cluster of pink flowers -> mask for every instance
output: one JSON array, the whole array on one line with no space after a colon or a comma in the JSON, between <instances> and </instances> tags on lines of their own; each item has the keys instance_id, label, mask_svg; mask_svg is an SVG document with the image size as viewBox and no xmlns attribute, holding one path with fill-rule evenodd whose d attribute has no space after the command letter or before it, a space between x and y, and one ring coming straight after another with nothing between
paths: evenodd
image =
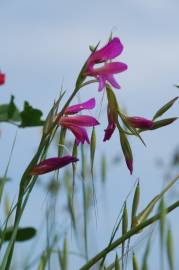
<instances>
[{"instance_id":1,"label":"cluster of pink flowers","mask_svg":"<svg viewBox=\"0 0 179 270\"><path fill-rule=\"evenodd\" d=\"M111 61L115 58L121 54L123 50L123 46L119 38L115 37L110 41L102 48L98 50L93 51L87 60L86 65L84 71L84 76L90 76L95 77L99 84L98 91L102 91L108 82L112 87L119 89L120 86L114 77L114 74L120 73L128 69L126 63ZM92 98L85 102L75 105L70 106L65 109L63 116L59 118L58 124L62 127L67 129L71 131L75 136L77 145L80 143L84 144L85 142L90 143L86 127L93 127L99 125L99 123L94 117L86 115L73 115L85 110L92 110L95 106L95 98ZM41 162L32 169L31 175L43 174L60 168L70 163L78 161L77 159L71 156L67 156L65 157L58 157L45 160ZM146 119L142 117L127 117L126 115L126 120L129 126L136 128L145 128L149 129L153 127L153 121ZM110 139L116 127L116 120L114 108L108 108L108 125L106 129L103 141L106 141ZM133 167L132 160L128 154L125 157L127 165L131 173ZM104 64L99 67L96 66L99 64Z\"/></svg>"}]
</instances>

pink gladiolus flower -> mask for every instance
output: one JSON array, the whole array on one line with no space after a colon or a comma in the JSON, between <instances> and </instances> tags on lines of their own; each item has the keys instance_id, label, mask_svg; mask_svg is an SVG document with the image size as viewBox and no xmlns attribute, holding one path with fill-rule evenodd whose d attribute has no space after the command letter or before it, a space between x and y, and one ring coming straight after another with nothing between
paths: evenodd
<instances>
[{"instance_id":1,"label":"pink gladiolus flower","mask_svg":"<svg viewBox=\"0 0 179 270\"><path fill-rule=\"evenodd\" d=\"M5 82L5 74L0 72L0 85L3 85Z\"/></svg>"},{"instance_id":2,"label":"pink gladiolus flower","mask_svg":"<svg viewBox=\"0 0 179 270\"><path fill-rule=\"evenodd\" d=\"M97 125L99 125L99 123L94 117L90 116L82 115L84 116L63 117L61 117L59 121L59 124L64 127L70 129L73 134L75 135L77 144L81 143L80 142L84 144L85 140L88 143L90 143L87 132L85 128L86 127L93 127Z\"/></svg>"},{"instance_id":3,"label":"pink gladiolus flower","mask_svg":"<svg viewBox=\"0 0 179 270\"><path fill-rule=\"evenodd\" d=\"M106 62L110 60L111 60L119 55L120 55L123 50L123 46L120 41L119 38L115 37L105 46L102 48L92 53L87 61L86 70L85 74L89 76L94 76L99 82L99 86L98 91L102 91L105 86L106 81L107 81L115 88L120 88L120 86L116 80L115 79L113 75L124 71L127 69L127 65L121 62ZM94 68L95 63L96 64L103 63L104 61L104 65L98 68Z\"/></svg>"},{"instance_id":4,"label":"pink gladiolus flower","mask_svg":"<svg viewBox=\"0 0 179 270\"><path fill-rule=\"evenodd\" d=\"M61 168L73 162L74 162L78 161L78 159L72 156L66 156L62 157L56 157L47 159L42 161L37 165L33 168L30 174L33 175L39 175L47 173Z\"/></svg>"},{"instance_id":5,"label":"pink gladiolus flower","mask_svg":"<svg viewBox=\"0 0 179 270\"><path fill-rule=\"evenodd\" d=\"M68 115L71 114L75 114L85 109L88 109L89 110L94 108L95 106L95 98L92 98L87 101L86 102L75 105L70 106L65 109L64 114Z\"/></svg>"},{"instance_id":6,"label":"pink gladiolus flower","mask_svg":"<svg viewBox=\"0 0 179 270\"><path fill-rule=\"evenodd\" d=\"M129 125L135 128L147 128L149 129L153 127L154 125L153 121L142 117L135 116L133 117L126 117L126 119Z\"/></svg>"}]
</instances>

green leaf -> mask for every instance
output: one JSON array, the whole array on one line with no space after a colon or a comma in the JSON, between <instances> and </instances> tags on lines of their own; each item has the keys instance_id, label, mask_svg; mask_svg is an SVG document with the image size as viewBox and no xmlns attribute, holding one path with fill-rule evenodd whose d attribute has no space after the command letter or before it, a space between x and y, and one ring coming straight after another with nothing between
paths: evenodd
<instances>
[{"instance_id":1,"label":"green leaf","mask_svg":"<svg viewBox=\"0 0 179 270\"><path fill-rule=\"evenodd\" d=\"M17 231L17 233L15 241L26 241L32 239L36 234L36 229L35 229L32 227L27 227L25 228L19 228ZM4 234L4 238L3 236L4 241L8 241L10 240L13 233L13 228L9 227L11 228L7 228Z\"/></svg>"},{"instance_id":2,"label":"green leaf","mask_svg":"<svg viewBox=\"0 0 179 270\"><path fill-rule=\"evenodd\" d=\"M5 176L6 177L0 177L0 203L1 201L4 189L5 184L9 181L10 181L10 178L9 178Z\"/></svg>"},{"instance_id":3,"label":"green leaf","mask_svg":"<svg viewBox=\"0 0 179 270\"><path fill-rule=\"evenodd\" d=\"M173 106L173 105L178 98L179 97L176 97L170 101L160 108L156 113L153 118L153 120L154 120L162 115Z\"/></svg>"},{"instance_id":4,"label":"green leaf","mask_svg":"<svg viewBox=\"0 0 179 270\"><path fill-rule=\"evenodd\" d=\"M154 125L151 129L152 130L154 130L168 125L172 123L178 119L178 117L172 117L174 118L161 119L163 120L156 121L155 120Z\"/></svg>"},{"instance_id":5,"label":"green leaf","mask_svg":"<svg viewBox=\"0 0 179 270\"><path fill-rule=\"evenodd\" d=\"M8 108L8 119L10 119L14 121L19 121L21 120L19 111L16 106L14 102L14 97L12 94Z\"/></svg>"},{"instance_id":6,"label":"green leaf","mask_svg":"<svg viewBox=\"0 0 179 270\"><path fill-rule=\"evenodd\" d=\"M33 108L26 100L24 103L24 109L21 113L21 119L22 119L21 123L21 127L28 127L37 126L41 126L45 123L41 119L43 112L42 114L41 110Z\"/></svg>"},{"instance_id":7,"label":"green leaf","mask_svg":"<svg viewBox=\"0 0 179 270\"><path fill-rule=\"evenodd\" d=\"M126 201L124 207L123 211L122 220L122 234L123 236L126 235L128 228L128 213L126 205ZM123 242L122 245L122 263L123 265L124 256L125 246L125 242Z\"/></svg>"},{"instance_id":8,"label":"green leaf","mask_svg":"<svg viewBox=\"0 0 179 270\"><path fill-rule=\"evenodd\" d=\"M163 250L164 235L165 231L166 219L166 210L164 201L163 196L160 201L159 207L160 217L160 239L161 247Z\"/></svg>"},{"instance_id":9,"label":"green leaf","mask_svg":"<svg viewBox=\"0 0 179 270\"><path fill-rule=\"evenodd\" d=\"M142 262L142 270L148 270L148 266L147 262L150 250L150 245L151 247L150 242L151 244L151 238L148 239L150 240L148 240L146 248L144 254Z\"/></svg>"},{"instance_id":10,"label":"green leaf","mask_svg":"<svg viewBox=\"0 0 179 270\"><path fill-rule=\"evenodd\" d=\"M139 270L139 267L136 256L135 255L134 253L133 255L133 260L132 258L133 264L133 270Z\"/></svg>"},{"instance_id":11,"label":"green leaf","mask_svg":"<svg viewBox=\"0 0 179 270\"><path fill-rule=\"evenodd\" d=\"M96 146L96 137L95 128L93 127L91 138L90 147L90 153L91 167L91 172L93 178L93 173L94 161Z\"/></svg>"},{"instance_id":12,"label":"green leaf","mask_svg":"<svg viewBox=\"0 0 179 270\"><path fill-rule=\"evenodd\" d=\"M128 227L128 213L126 205L126 204L125 202L124 211L123 209L122 223L122 235L125 235L127 233Z\"/></svg>"},{"instance_id":13,"label":"green leaf","mask_svg":"<svg viewBox=\"0 0 179 270\"><path fill-rule=\"evenodd\" d=\"M120 131L122 132L119 132L120 136L120 140L122 149L125 159L128 169L129 169L131 174L132 174L132 168L131 168L133 161L133 156L131 148L128 140L127 137L124 132Z\"/></svg>"},{"instance_id":14,"label":"green leaf","mask_svg":"<svg viewBox=\"0 0 179 270\"><path fill-rule=\"evenodd\" d=\"M115 95L111 87L107 84L106 86L107 96L108 102L108 106L110 113L112 116L115 122L117 121L118 113L118 103Z\"/></svg>"},{"instance_id":15,"label":"green leaf","mask_svg":"<svg viewBox=\"0 0 179 270\"><path fill-rule=\"evenodd\" d=\"M58 149L58 156L61 157L62 157L64 150L65 141L66 133L66 128L61 127L60 135Z\"/></svg>"},{"instance_id":16,"label":"green leaf","mask_svg":"<svg viewBox=\"0 0 179 270\"><path fill-rule=\"evenodd\" d=\"M173 240L171 228L169 227L167 235L167 249L168 261L170 269L170 270L174 270L174 257L173 244Z\"/></svg>"},{"instance_id":17,"label":"green leaf","mask_svg":"<svg viewBox=\"0 0 179 270\"><path fill-rule=\"evenodd\" d=\"M106 159L105 154L103 154L101 160L101 179L104 184L106 181Z\"/></svg>"},{"instance_id":18,"label":"green leaf","mask_svg":"<svg viewBox=\"0 0 179 270\"><path fill-rule=\"evenodd\" d=\"M87 167L85 153L84 151L85 149L84 150L85 146L83 145L81 145L81 164L82 162L81 167L81 176L83 180L86 178L87 172Z\"/></svg>"},{"instance_id":19,"label":"green leaf","mask_svg":"<svg viewBox=\"0 0 179 270\"><path fill-rule=\"evenodd\" d=\"M58 254L59 262L61 269L66 270L68 269L68 251L67 240L66 237L64 240L63 249L61 252L60 250Z\"/></svg>"},{"instance_id":20,"label":"green leaf","mask_svg":"<svg viewBox=\"0 0 179 270\"><path fill-rule=\"evenodd\" d=\"M0 105L0 121L3 122L8 121L8 109L9 105L7 104L2 104L4 105Z\"/></svg>"},{"instance_id":21,"label":"green leaf","mask_svg":"<svg viewBox=\"0 0 179 270\"><path fill-rule=\"evenodd\" d=\"M135 226L135 219L137 214L138 204L139 206L140 192L140 186L139 181L136 187L133 200L132 207L131 221L131 225L134 226Z\"/></svg>"},{"instance_id":22,"label":"green leaf","mask_svg":"<svg viewBox=\"0 0 179 270\"><path fill-rule=\"evenodd\" d=\"M72 163L72 168L73 172L72 170L73 176L73 192L74 194L75 184L76 171L77 165L74 161L74 163ZM78 152L78 146L76 142L76 141L75 139L73 147L72 156L77 158Z\"/></svg>"},{"instance_id":23,"label":"green leaf","mask_svg":"<svg viewBox=\"0 0 179 270\"><path fill-rule=\"evenodd\" d=\"M120 270L120 264L119 259L117 254L116 253L115 264L115 270Z\"/></svg>"},{"instance_id":24,"label":"green leaf","mask_svg":"<svg viewBox=\"0 0 179 270\"><path fill-rule=\"evenodd\" d=\"M10 100L9 104L6 104L0 105L0 121L3 122L12 121L17 122L21 120L21 119L19 111L14 102L14 96L12 95L10 99Z\"/></svg>"},{"instance_id":25,"label":"green leaf","mask_svg":"<svg viewBox=\"0 0 179 270\"><path fill-rule=\"evenodd\" d=\"M68 212L69 212L72 223L73 228L76 232L76 218L74 205L72 199L71 194L69 194L68 197L67 206Z\"/></svg>"}]
</instances>

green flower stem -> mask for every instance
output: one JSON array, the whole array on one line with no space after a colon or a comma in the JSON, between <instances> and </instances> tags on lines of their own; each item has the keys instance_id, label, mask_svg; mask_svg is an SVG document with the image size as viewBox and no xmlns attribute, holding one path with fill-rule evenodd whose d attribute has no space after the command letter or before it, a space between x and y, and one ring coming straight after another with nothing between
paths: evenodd
<instances>
[{"instance_id":1,"label":"green flower stem","mask_svg":"<svg viewBox=\"0 0 179 270\"><path fill-rule=\"evenodd\" d=\"M25 201L24 200L25 191L27 187L31 182L32 184L30 190L31 193L33 187L34 187L37 177L31 177L30 173L32 169L37 163L46 147L46 143L50 142L49 137L53 138L58 127L57 124L58 120L63 114L65 109L70 103L80 89L85 86L92 83L96 82L96 80L91 80L76 87L69 98L66 102L59 114L58 117L52 126L47 133L48 134L43 134L37 151L33 158L26 169L21 179L20 184L17 206L15 217L14 226L14 232L7 248L2 265L2 269L8 270L10 267L12 257L13 253L14 247L15 238L19 223L24 210L28 200L30 193L27 194Z\"/></svg>"},{"instance_id":2,"label":"green flower stem","mask_svg":"<svg viewBox=\"0 0 179 270\"><path fill-rule=\"evenodd\" d=\"M160 219L161 213L157 214L152 217L128 231L127 233L115 241L109 246L108 246L91 259L83 266L79 269L82 270L87 270L89 269L110 252L123 243L128 239L136 234L146 227L147 227L155 222ZM179 201L177 201L174 203L166 209L166 213L169 213L179 206Z\"/></svg>"}]
</instances>

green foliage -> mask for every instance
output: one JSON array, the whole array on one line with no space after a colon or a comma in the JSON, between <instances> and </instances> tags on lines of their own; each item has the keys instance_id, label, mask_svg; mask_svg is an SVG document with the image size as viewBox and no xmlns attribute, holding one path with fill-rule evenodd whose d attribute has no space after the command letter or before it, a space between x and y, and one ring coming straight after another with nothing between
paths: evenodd
<instances>
[{"instance_id":1,"label":"green foliage","mask_svg":"<svg viewBox=\"0 0 179 270\"><path fill-rule=\"evenodd\" d=\"M101 158L101 177L102 183L105 183L106 181L107 165L106 162L106 157L104 153Z\"/></svg>"},{"instance_id":2,"label":"green foliage","mask_svg":"<svg viewBox=\"0 0 179 270\"><path fill-rule=\"evenodd\" d=\"M24 103L24 107L23 111L20 111L17 107L14 101L14 96L12 95L8 104L4 104L0 105L0 122L9 122L23 128L26 127L41 126L45 123L44 122L41 118L43 114L41 110L33 108L26 100Z\"/></svg>"},{"instance_id":3,"label":"green foliage","mask_svg":"<svg viewBox=\"0 0 179 270\"><path fill-rule=\"evenodd\" d=\"M14 102L14 96L12 95L8 104L6 104L0 105L0 122L19 122L21 120L20 113L17 107Z\"/></svg>"},{"instance_id":4,"label":"green foliage","mask_svg":"<svg viewBox=\"0 0 179 270\"><path fill-rule=\"evenodd\" d=\"M120 270L120 263L117 255L116 253L115 264L115 270Z\"/></svg>"},{"instance_id":5,"label":"green foliage","mask_svg":"<svg viewBox=\"0 0 179 270\"><path fill-rule=\"evenodd\" d=\"M148 270L148 261L147 263L148 259L148 258L151 246L151 239L150 237L147 243L143 258L142 263L142 270Z\"/></svg>"},{"instance_id":6,"label":"green foliage","mask_svg":"<svg viewBox=\"0 0 179 270\"><path fill-rule=\"evenodd\" d=\"M24 103L24 110L20 113L21 117L21 122L20 126L23 127L25 127L40 126L44 124L44 121L41 120L42 114L41 110L33 108L26 100Z\"/></svg>"},{"instance_id":7,"label":"green foliage","mask_svg":"<svg viewBox=\"0 0 179 270\"><path fill-rule=\"evenodd\" d=\"M178 98L179 97L176 97L170 101L160 108L156 113L153 118L154 121L157 117L158 118L171 108Z\"/></svg>"},{"instance_id":8,"label":"green foliage","mask_svg":"<svg viewBox=\"0 0 179 270\"><path fill-rule=\"evenodd\" d=\"M135 255L134 253L133 255L133 260L132 258L133 264L133 270L139 270L139 267L136 256Z\"/></svg>"},{"instance_id":9,"label":"green foliage","mask_svg":"<svg viewBox=\"0 0 179 270\"><path fill-rule=\"evenodd\" d=\"M131 226L134 226L135 225L135 221L137 213L139 203L140 197L140 186L139 181L136 187L133 200L132 204L132 208L131 221Z\"/></svg>"},{"instance_id":10,"label":"green foliage","mask_svg":"<svg viewBox=\"0 0 179 270\"><path fill-rule=\"evenodd\" d=\"M33 238L34 236L35 238L36 233L36 229L32 227L28 227L24 228L18 228L15 240L16 241L20 242L29 240ZM10 228L6 228L6 230L3 234L3 239L4 241L8 241L10 240L13 233L14 228L12 227L8 227Z\"/></svg>"},{"instance_id":11,"label":"green foliage","mask_svg":"<svg viewBox=\"0 0 179 270\"><path fill-rule=\"evenodd\" d=\"M96 146L96 135L95 128L93 128L91 138L90 149L90 153L91 167L91 172L93 178L93 173L94 161Z\"/></svg>"},{"instance_id":12,"label":"green foliage","mask_svg":"<svg viewBox=\"0 0 179 270\"><path fill-rule=\"evenodd\" d=\"M67 270L68 268L68 249L67 240L66 238L64 239L63 250L58 252L59 264L62 270Z\"/></svg>"},{"instance_id":13,"label":"green foliage","mask_svg":"<svg viewBox=\"0 0 179 270\"><path fill-rule=\"evenodd\" d=\"M174 255L173 244L173 240L171 228L169 226L167 234L167 249L168 261L170 269L170 270L174 270Z\"/></svg>"}]
</instances>

